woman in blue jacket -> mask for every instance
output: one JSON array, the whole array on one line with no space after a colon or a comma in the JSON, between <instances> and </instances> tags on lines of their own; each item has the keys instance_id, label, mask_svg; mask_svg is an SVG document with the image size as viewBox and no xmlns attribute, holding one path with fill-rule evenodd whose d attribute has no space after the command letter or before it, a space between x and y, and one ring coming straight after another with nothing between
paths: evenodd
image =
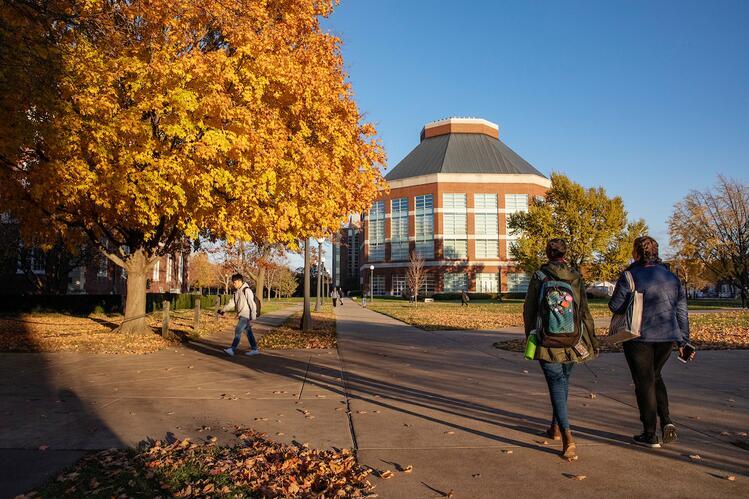
<instances>
[{"instance_id":1,"label":"woman in blue jacket","mask_svg":"<svg viewBox=\"0 0 749 499\"><path fill-rule=\"evenodd\" d=\"M624 353L635 385L636 397L644 432L634 437L635 444L658 449L661 445L656 433L657 419L660 419L663 444L677 440L676 428L670 418L666 387L662 378L661 371L670 356L675 344L681 349L689 341L689 328L685 290L680 281L659 258L657 241L646 235L635 240L632 257L635 261L627 269L632 275L636 290L643 293L643 313L640 338L628 341L623 344ZM627 306L632 291L622 272L609 303L610 310L615 313L623 313Z\"/></svg>"}]
</instances>

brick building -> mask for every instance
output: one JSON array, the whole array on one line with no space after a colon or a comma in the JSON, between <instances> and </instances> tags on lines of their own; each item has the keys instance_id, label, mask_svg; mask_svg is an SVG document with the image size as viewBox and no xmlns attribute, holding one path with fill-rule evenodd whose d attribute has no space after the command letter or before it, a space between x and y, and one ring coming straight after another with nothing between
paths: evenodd
<instances>
[{"instance_id":1,"label":"brick building","mask_svg":"<svg viewBox=\"0 0 749 499\"><path fill-rule=\"evenodd\" d=\"M0 294L33 294L38 292L31 280L45 281L56 273L48 273L48 266L51 262L47 255L40 248L25 248L21 244L16 222L6 214L1 214L0 219L0 234L4 239L0 244ZM97 252L86 258L75 257L76 265L67 275L61 274L62 283L58 292L72 294L125 294L127 276L125 271ZM175 252L174 254L160 257L148 278L147 292L154 293L172 292L177 293L188 291L188 266L189 252ZM53 278L51 282L61 282Z\"/></svg>"},{"instance_id":2,"label":"brick building","mask_svg":"<svg viewBox=\"0 0 749 499\"><path fill-rule=\"evenodd\" d=\"M514 212L527 210L529 200L536 196L542 196L550 186L550 180L512 150L500 140L498 125L482 119L464 118L450 118L426 124L422 130L420 143L385 177L389 184L389 192L377 199L363 218L363 244L361 253L360 278L361 289L369 291L370 281L374 295L401 295L405 289L409 255L412 250L424 258L427 277L422 293L470 291L475 292L524 292L527 288L528 276L514 267L509 255L509 247L517 236L507 230L507 216Z\"/></svg>"},{"instance_id":3,"label":"brick building","mask_svg":"<svg viewBox=\"0 0 749 499\"><path fill-rule=\"evenodd\" d=\"M358 214L350 216L349 221L342 226L333 242L332 249L333 267L332 272L333 286L342 288L346 292L361 290L360 269L363 244L361 218Z\"/></svg>"}]
</instances>

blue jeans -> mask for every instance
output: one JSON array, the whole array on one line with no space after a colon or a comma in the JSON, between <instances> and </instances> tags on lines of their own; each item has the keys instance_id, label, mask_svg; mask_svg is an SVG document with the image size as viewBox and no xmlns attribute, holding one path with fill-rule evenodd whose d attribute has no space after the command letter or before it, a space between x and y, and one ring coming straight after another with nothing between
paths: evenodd
<instances>
[{"instance_id":1,"label":"blue jeans","mask_svg":"<svg viewBox=\"0 0 749 499\"><path fill-rule=\"evenodd\" d=\"M567 402L569 387L569 380L574 364L573 362L563 363L556 363L540 361L541 368L545 377L548 386L553 412L552 424L558 424L562 430L568 430L570 426L568 418L568 406Z\"/></svg>"},{"instance_id":2,"label":"blue jeans","mask_svg":"<svg viewBox=\"0 0 749 499\"><path fill-rule=\"evenodd\" d=\"M257 350L257 345L252 329L251 323L248 318L240 317L237 323L235 330L235 337L232 343L231 349L235 351L239 345L243 331L246 331L247 336L252 350Z\"/></svg>"}]
</instances>

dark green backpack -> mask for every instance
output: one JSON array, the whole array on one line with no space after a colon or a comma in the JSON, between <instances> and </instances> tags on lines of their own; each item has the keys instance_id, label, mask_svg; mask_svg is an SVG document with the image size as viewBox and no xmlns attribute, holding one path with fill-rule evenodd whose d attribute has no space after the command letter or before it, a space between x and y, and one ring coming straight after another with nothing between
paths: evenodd
<instances>
[{"instance_id":1,"label":"dark green backpack","mask_svg":"<svg viewBox=\"0 0 749 499\"><path fill-rule=\"evenodd\" d=\"M540 290L536 331L540 346L552 348L565 348L574 347L580 341L582 329L581 325L579 305L575 300L572 286L568 282L554 278L539 270L534 274L542 283Z\"/></svg>"}]
</instances>

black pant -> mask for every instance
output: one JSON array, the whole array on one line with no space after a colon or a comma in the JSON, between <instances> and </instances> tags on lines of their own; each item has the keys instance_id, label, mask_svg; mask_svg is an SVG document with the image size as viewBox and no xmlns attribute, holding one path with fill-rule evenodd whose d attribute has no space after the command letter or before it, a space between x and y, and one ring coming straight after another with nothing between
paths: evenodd
<instances>
[{"instance_id":1,"label":"black pant","mask_svg":"<svg viewBox=\"0 0 749 499\"><path fill-rule=\"evenodd\" d=\"M651 343L636 341L628 341L623 344L624 353L635 385L636 397L642 423L645 432L655 434L657 423L656 417L660 418L661 427L671 423L669 414L667 390L661 375L661 371L669 357L674 346L673 342L665 342Z\"/></svg>"}]
</instances>

